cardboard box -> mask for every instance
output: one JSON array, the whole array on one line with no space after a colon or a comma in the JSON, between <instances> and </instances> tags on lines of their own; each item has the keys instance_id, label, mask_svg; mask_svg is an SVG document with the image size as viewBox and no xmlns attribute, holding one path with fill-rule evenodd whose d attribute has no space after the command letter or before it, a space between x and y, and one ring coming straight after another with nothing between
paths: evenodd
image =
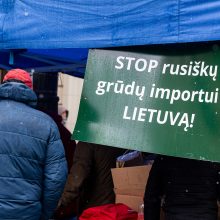
<instances>
[{"instance_id":1,"label":"cardboard box","mask_svg":"<svg viewBox=\"0 0 220 220\"><path fill-rule=\"evenodd\" d=\"M151 165L147 165L143 166L127 167L119 168L115 168L111 170L112 172L112 176L114 185L114 189L116 196L116 203L123 203L127 205L136 211L138 211L139 207L143 202L143 200L145 188L149 174L151 167Z\"/></svg>"}]
</instances>

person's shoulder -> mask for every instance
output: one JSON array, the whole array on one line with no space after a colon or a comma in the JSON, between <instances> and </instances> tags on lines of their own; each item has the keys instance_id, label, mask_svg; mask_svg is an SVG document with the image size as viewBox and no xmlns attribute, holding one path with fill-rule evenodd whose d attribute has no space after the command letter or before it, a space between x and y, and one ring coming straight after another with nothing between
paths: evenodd
<instances>
[{"instance_id":1,"label":"person's shoulder","mask_svg":"<svg viewBox=\"0 0 220 220\"><path fill-rule=\"evenodd\" d=\"M36 119L34 120L39 122L37 123L43 124L44 128L47 129L45 128L49 129L53 131L57 131L58 129L57 125L53 119L47 114L37 109L32 108L30 111L28 111L26 115L28 116L29 113L29 117L31 117L33 122L33 119Z\"/></svg>"},{"instance_id":2,"label":"person's shoulder","mask_svg":"<svg viewBox=\"0 0 220 220\"><path fill-rule=\"evenodd\" d=\"M77 148L85 149L87 151L94 152L102 148L102 145L101 145L94 143L92 143L80 141L77 143Z\"/></svg>"},{"instance_id":3,"label":"person's shoulder","mask_svg":"<svg viewBox=\"0 0 220 220\"><path fill-rule=\"evenodd\" d=\"M163 155L155 155L154 161L153 165L154 163L154 166L168 166L166 165L174 163L174 160L177 159L169 156Z\"/></svg>"},{"instance_id":4,"label":"person's shoulder","mask_svg":"<svg viewBox=\"0 0 220 220\"><path fill-rule=\"evenodd\" d=\"M35 117L39 117L37 118L45 120L45 122L52 123L54 123L54 120L47 114L37 109L32 108L32 111L29 113L31 114Z\"/></svg>"},{"instance_id":5,"label":"person's shoulder","mask_svg":"<svg viewBox=\"0 0 220 220\"><path fill-rule=\"evenodd\" d=\"M83 147L87 148L91 148L95 146L95 144L90 143L81 141L80 140L77 144L78 147L85 148Z\"/></svg>"}]
</instances>

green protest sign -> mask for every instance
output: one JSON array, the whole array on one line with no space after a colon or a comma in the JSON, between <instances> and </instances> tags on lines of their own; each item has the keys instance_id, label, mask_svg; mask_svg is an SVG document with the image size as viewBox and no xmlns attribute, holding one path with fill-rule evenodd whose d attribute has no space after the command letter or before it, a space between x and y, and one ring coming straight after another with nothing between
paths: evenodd
<instances>
[{"instance_id":1,"label":"green protest sign","mask_svg":"<svg viewBox=\"0 0 220 220\"><path fill-rule=\"evenodd\" d=\"M78 117L73 136L74 139L95 143L131 149L136 149L142 151L205 160L220 161L220 113L219 96L220 74L219 70L220 56L220 51L217 46L213 47L210 46L201 51L197 49L185 50L180 49L164 50L145 49L133 51L113 50L90 50L89 55Z\"/></svg>"}]
</instances>

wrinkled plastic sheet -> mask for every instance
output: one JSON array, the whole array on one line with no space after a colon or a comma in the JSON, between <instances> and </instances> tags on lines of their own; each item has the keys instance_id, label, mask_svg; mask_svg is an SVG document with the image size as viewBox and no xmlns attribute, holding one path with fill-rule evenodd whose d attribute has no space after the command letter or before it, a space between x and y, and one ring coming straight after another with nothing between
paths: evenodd
<instances>
[{"instance_id":1,"label":"wrinkled plastic sheet","mask_svg":"<svg viewBox=\"0 0 220 220\"><path fill-rule=\"evenodd\" d=\"M0 0L0 49L15 48L88 48L107 47L132 45L155 44L210 41L220 40L220 0L168 0L164 1L158 0L119 0L53 0L40 1L28 0Z\"/></svg>"}]
</instances>

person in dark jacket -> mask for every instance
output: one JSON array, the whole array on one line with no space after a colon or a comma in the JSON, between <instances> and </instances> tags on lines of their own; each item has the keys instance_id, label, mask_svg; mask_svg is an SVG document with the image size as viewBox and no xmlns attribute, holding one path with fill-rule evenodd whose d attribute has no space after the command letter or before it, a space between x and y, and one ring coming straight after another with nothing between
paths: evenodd
<instances>
[{"instance_id":1,"label":"person in dark jacket","mask_svg":"<svg viewBox=\"0 0 220 220\"><path fill-rule=\"evenodd\" d=\"M123 149L84 142L79 142L77 145L74 156L73 163L70 174L65 187L64 193L61 199L61 207L65 207L74 202L75 201L78 207L75 211L78 216L87 208L102 205L113 203L115 202L115 195L113 189L113 182L111 174L111 168L114 168L116 165L116 158L124 153L126 151Z\"/></svg>"},{"instance_id":2,"label":"person in dark jacket","mask_svg":"<svg viewBox=\"0 0 220 220\"><path fill-rule=\"evenodd\" d=\"M1 135L0 142L0 217L1 220L11 219L16 220L20 219L35 220L48 220L56 207L59 199L63 191L67 175L67 167L64 152L64 150L56 124L50 117L34 108L37 102L37 97L33 90L32 81L30 76L26 71L19 69L15 69L9 71L4 77L3 82L0 86L0 131Z\"/></svg>"},{"instance_id":3,"label":"person in dark jacket","mask_svg":"<svg viewBox=\"0 0 220 220\"><path fill-rule=\"evenodd\" d=\"M155 161L150 172L146 188L144 202L144 220L160 220L160 209L162 204L165 220L217 220L217 202L220 196L219 192L220 174L220 164L207 161L203 161L166 156L158 156Z\"/></svg>"}]
</instances>

